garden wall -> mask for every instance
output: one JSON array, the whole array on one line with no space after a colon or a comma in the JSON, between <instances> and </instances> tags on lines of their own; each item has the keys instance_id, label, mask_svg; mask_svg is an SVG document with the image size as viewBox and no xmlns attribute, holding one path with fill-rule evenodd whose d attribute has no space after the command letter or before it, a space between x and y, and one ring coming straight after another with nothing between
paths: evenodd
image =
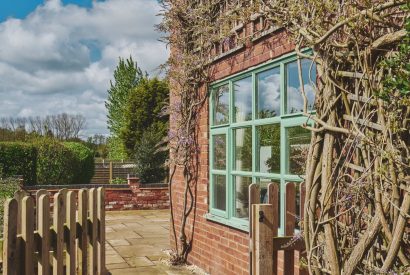
<instances>
[{"instance_id":1,"label":"garden wall","mask_svg":"<svg viewBox=\"0 0 410 275\"><path fill-rule=\"evenodd\" d=\"M91 184L87 185L72 185L68 186L66 185L58 186L54 185L42 186L34 186L26 187L26 191L34 195L37 190L41 189L45 189L52 194L63 188L67 188L68 190L77 191L82 188L105 187L105 208L107 211L114 210L144 210L165 209L169 209L169 192L166 184L145 184L143 185L139 183L137 178L132 178L128 180L129 184L119 185L108 184L94 185Z\"/></svg>"}]
</instances>

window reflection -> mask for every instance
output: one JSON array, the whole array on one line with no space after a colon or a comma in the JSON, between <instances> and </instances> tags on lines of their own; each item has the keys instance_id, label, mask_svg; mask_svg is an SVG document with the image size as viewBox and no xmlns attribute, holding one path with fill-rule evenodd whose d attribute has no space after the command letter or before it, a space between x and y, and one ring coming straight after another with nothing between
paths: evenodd
<instances>
[{"instance_id":1,"label":"window reflection","mask_svg":"<svg viewBox=\"0 0 410 275\"><path fill-rule=\"evenodd\" d=\"M213 119L214 117L213 125L218 125L225 124L229 122L229 85L225 85L218 88L214 91L214 102Z\"/></svg>"},{"instance_id":2,"label":"window reflection","mask_svg":"<svg viewBox=\"0 0 410 275\"><path fill-rule=\"evenodd\" d=\"M273 117L280 115L280 68L275 68L261 73L257 74L258 87L257 91L258 93L257 100L258 119Z\"/></svg>"},{"instance_id":3,"label":"window reflection","mask_svg":"<svg viewBox=\"0 0 410 275\"><path fill-rule=\"evenodd\" d=\"M213 156L214 156L213 167L214 169L225 170L226 168L226 135L224 134L213 135L213 151L214 149Z\"/></svg>"},{"instance_id":4,"label":"window reflection","mask_svg":"<svg viewBox=\"0 0 410 275\"><path fill-rule=\"evenodd\" d=\"M286 102L287 110L287 114L303 112L303 97L302 97L298 72L298 68L297 61L295 61L286 65L287 75L287 87L286 91L287 97ZM314 64L312 67L312 61L306 59L301 60L302 70L302 77L304 85L304 89L308 102L308 110L313 110L314 108L315 93L312 81L314 82L316 78L316 67ZM309 70L310 72L310 79L309 76Z\"/></svg>"},{"instance_id":5,"label":"window reflection","mask_svg":"<svg viewBox=\"0 0 410 275\"><path fill-rule=\"evenodd\" d=\"M214 175L213 177L214 187L213 196L214 208L224 211L226 210L226 176L224 175Z\"/></svg>"},{"instance_id":6,"label":"window reflection","mask_svg":"<svg viewBox=\"0 0 410 275\"><path fill-rule=\"evenodd\" d=\"M273 124L271 125L265 125L257 127L257 134L258 136L257 145L258 171L265 173L280 173L280 124Z\"/></svg>"},{"instance_id":7,"label":"window reflection","mask_svg":"<svg viewBox=\"0 0 410 275\"><path fill-rule=\"evenodd\" d=\"M305 167L307 155L309 148L310 143L311 135L310 131L300 126L293 127L289 127L286 132L287 136L288 146L287 151L288 149L288 173L290 174L301 175L305 174Z\"/></svg>"},{"instance_id":8,"label":"window reflection","mask_svg":"<svg viewBox=\"0 0 410 275\"><path fill-rule=\"evenodd\" d=\"M252 127L247 127L245 128L234 129L234 134L235 166L235 170L240 171L252 171Z\"/></svg>"},{"instance_id":9,"label":"window reflection","mask_svg":"<svg viewBox=\"0 0 410 275\"><path fill-rule=\"evenodd\" d=\"M252 77L248 77L243 79L242 79L233 83L234 87L234 116L235 122L247 121L252 119Z\"/></svg>"},{"instance_id":10,"label":"window reflection","mask_svg":"<svg viewBox=\"0 0 410 275\"><path fill-rule=\"evenodd\" d=\"M252 182L252 178L250 177L235 176L234 178L235 186L235 217L240 218L248 218L249 216L249 186Z\"/></svg>"}]
</instances>

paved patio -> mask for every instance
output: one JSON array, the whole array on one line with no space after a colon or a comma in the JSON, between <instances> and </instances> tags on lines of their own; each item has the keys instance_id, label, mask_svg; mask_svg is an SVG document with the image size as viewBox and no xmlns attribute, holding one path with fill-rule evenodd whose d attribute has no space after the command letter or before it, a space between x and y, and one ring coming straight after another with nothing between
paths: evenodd
<instances>
[{"instance_id":1,"label":"paved patio","mask_svg":"<svg viewBox=\"0 0 410 275\"><path fill-rule=\"evenodd\" d=\"M142 210L140 211L134 211L106 212L106 238L107 242L106 249L106 266L112 275L147 274L157 275L162 274L170 275L185 274L196 274L184 267L169 267L160 260L167 259L167 255L162 251L170 248L169 239L169 210Z\"/></svg>"}]
</instances>

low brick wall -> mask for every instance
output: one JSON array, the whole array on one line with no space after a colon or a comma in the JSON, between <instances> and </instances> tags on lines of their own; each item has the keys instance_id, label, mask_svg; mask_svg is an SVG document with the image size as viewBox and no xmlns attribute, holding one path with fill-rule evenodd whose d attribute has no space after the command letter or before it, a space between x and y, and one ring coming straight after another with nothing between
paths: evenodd
<instances>
[{"instance_id":1,"label":"low brick wall","mask_svg":"<svg viewBox=\"0 0 410 275\"><path fill-rule=\"evenodd\" d=\"M136 184L132 185L125 189L106 189L106 210L124 210L147 209L165 209L169 208L169 194L168 187L147 187L143 185Z\"/></svg>"},{"instance_id":2,"label":"low brick wall","mask_svg":"<svg viewBox=\"0 0 410 275\"><path fill-rule=\"evenodd\" d=\"M63 188L67 188L68 190L77 191L82 188L88 188L105 187L105 207L107 211L114 210L140 210L169 209L169 195L168 186L165 184L140 184L136 178L131 178L126 185L93 184L87 185L74 185L66 186L68 185L57 186L53 185L41 186L29 186L24 189L33 195L35 195L36 190L43 189L48 191L52 194Z\"/></svg>"}]
</instances>

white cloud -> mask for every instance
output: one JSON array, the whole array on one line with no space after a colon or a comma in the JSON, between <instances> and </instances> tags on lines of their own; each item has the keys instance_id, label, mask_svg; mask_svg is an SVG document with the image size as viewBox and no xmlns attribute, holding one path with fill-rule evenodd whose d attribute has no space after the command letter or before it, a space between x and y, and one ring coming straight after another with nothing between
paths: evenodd
<instances>
[{"instance_id":1,"label":"white cloud","mask_svg":"<svg viewBox=\"0 0 410 275\"><path fill-rule=\"evenodd\" d=\"M160 34L155 31L154 25L159 23L161 19L157 15L160 10L157 0L110 0L94 2L92 7L87 9L73 5L62 5L59 0L49 0L23 19L10 19L0 24L0 81L0 116L9 116L44 115L63 112L83 114L87 119L88 130L83 134L106 133L106 111L104 105L107 90L119 57L133 57L141 68L156 75L158 66L166 61L168 54L165 44L158 41Z\"/></svg>"}]
</instances>

